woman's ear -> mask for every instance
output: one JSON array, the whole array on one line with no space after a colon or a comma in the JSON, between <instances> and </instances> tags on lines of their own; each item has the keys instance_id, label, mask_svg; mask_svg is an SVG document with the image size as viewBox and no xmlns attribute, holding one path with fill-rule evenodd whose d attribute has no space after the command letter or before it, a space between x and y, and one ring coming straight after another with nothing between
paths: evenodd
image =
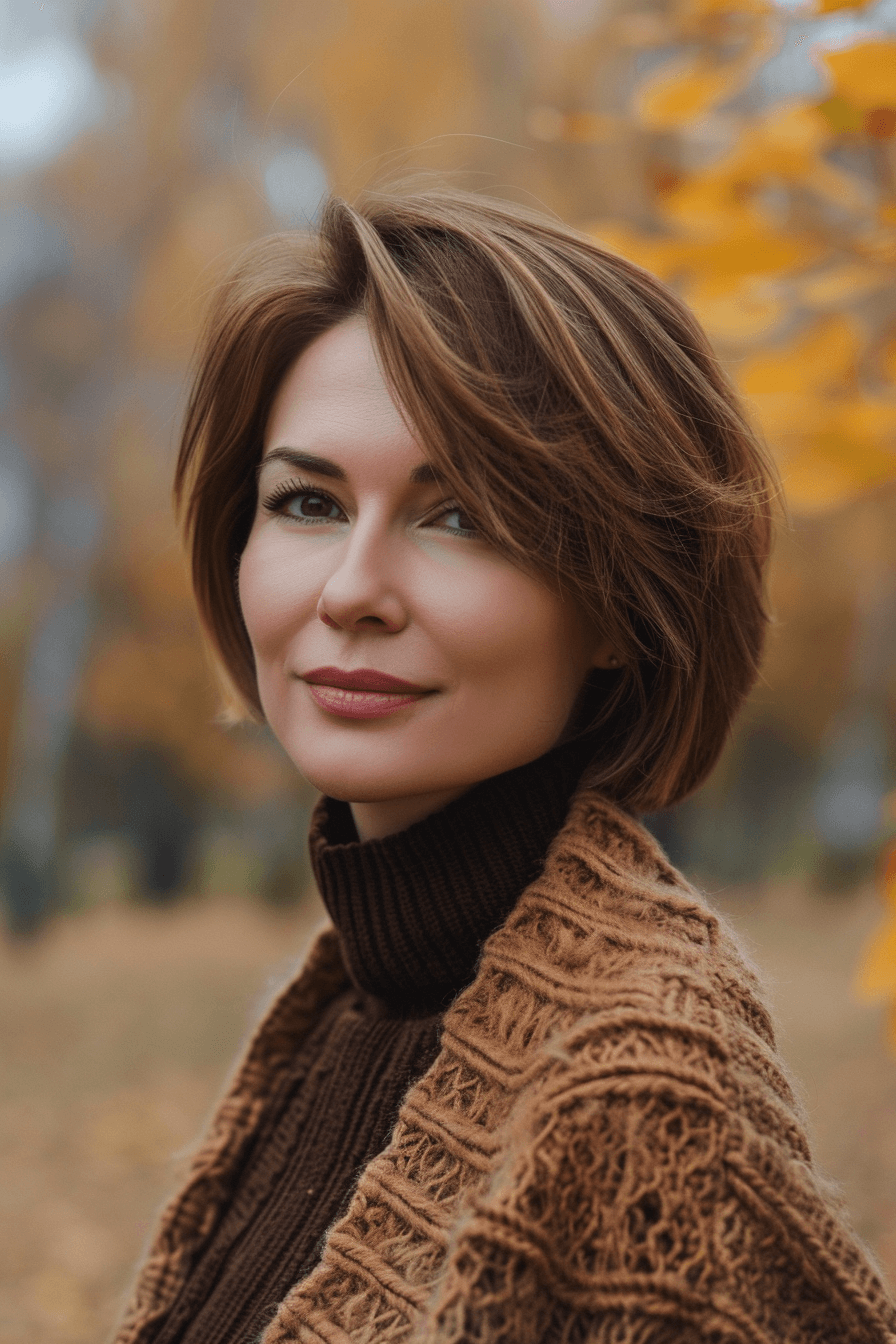
<instances>
[{"instance_id":1,"label":"woman's ear","mask_svg":"<svg viewBox=\"0 0 896 1344\"><path fill-rule=\"evenodd\" d=\"M611 641L605 640L598 647L593 654L591 662L593 667L605 670L613 670L622 666L622 660L614 650Z\"/></svg>"}]
</instances>

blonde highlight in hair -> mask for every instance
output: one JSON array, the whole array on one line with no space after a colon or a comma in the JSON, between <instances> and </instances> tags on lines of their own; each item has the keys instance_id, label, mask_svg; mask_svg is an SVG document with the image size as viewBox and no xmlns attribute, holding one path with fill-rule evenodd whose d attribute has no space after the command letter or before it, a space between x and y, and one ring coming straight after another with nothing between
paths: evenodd
<instances>
[{"instance_id":1,"label":"blonde highlight in hair","mask_svg":"<svg viewBox=\"0 0 896 1344\"><path fill-rule=\"evenodd\" d=\"M393 397L449 488L499 553L579 606L616 647L622 669L592 672L583 690L572 730L595 743L586 779L629 808L650 811L674 804L701 784L717 760L733 718L757 675L767 618L763 585L776 491L775 474L701 328L687 308L656 278L574 230L523 207L459 191L429 190L416 194L370 193L354 206L331 197L315 234L279 234L254 244L224 284L207 320L185 422L175 485L191 553L194 585L203 624L241 707L260 718L253 654L239 608L234 576L255 510L255 475L272 401L288 369L315 338L350 315L364 316Z\"/></svg>"}]
</instances>

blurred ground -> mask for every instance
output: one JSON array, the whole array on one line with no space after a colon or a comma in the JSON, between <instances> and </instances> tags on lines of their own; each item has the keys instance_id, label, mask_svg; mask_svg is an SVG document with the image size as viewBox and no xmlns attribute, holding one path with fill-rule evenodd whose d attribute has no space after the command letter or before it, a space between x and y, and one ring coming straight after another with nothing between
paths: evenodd
<instances>
[{"instance_id":1,"label":"blurred ground","mask_svg":"<svg viewBox=\"0 0 896 1344\"><path fill-rule=\"evenodd\" d=\"M286 979L323 913L312 890L298 909L283 912L233 898L205 897L164 910L112 903L60 918L32 945L0 948L0 1052L4 1061L0 1107L0 1344L100 1344L114 1324L136 1258L150 1230L156 1210L185 1164L183 1154L198 1134L236 1051L275 985ZM769 980L783 1054L804 1085L819 1163L842 1182L857 1226L896 1285L896 1061L886 1050L881 1009L856 1003L850 989L862 947L883 916L879 898L869 885L849 894L817 896L797 882L729 890L714 898L744 937Z\"/></svg>"}]
</instances>

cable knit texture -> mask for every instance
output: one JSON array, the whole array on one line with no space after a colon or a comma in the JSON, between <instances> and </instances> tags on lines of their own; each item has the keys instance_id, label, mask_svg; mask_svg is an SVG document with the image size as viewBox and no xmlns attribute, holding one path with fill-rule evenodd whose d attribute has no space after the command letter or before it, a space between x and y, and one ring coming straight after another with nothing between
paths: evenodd
<instances>
[{"instance_id":1,"label":"cable knit texture","mask_svg":"<svg viewBox=\"0 0 896 1344\"><path fill-rule=\"evenodd\" d=\"M586 741L573 739L518 767L482 781L453 802L391 836L360 842L348 804L322 795L313 812L308 840L316 882L339 935L342 959L352 983L327 1003L286 1069L271 1076L266 1103L245 1156L228 1169L228 1195L205 1240L196 1245L176 1297L154 1325L147 1324L143 1344L250 1344L261 1334L290 1288L317 1265L327 1229L346 1209L360 1171L386 1146L404 1095L433 1062L439 1050L443 1009L473 979L483 939L502 923L541 863L566 814L571 794L594 747Z\"/></svg>"},{"instance_id":2,"label":"cable knit texture","mask_svg":"<svg viewBox=\"0 0 896 1344\"><path fill-rule=\"evenodd\" d=\"M857 1238L835 1188L813 1168L802 1115L779 1055L757 975L724 922L670 865L647 831L592 789L581 786L538 874L485 943L475 977L444 1014L440 1052L405 1097L389 1143L362 1171L346 1214L331 1227L318 1266L290 1290L264 1335L264 1344L393 1344L882 1344L896 1341L896 1307L870 1255ZM117 1340L135 1344L178 1292L189 1257L228 1199L229 1175L259 1122L272 1083L346 979L338 936L329 928L320 933L301 975L274 1001L221 1105L187 1183L166 1211Z\"/></svg>"}]
</instances>

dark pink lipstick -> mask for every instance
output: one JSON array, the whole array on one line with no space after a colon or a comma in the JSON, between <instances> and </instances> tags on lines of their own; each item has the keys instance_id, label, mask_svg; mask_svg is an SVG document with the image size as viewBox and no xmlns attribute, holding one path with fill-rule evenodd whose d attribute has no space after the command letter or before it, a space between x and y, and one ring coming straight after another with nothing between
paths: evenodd
<instances>
[{"instance_id":1,"label":"dark pink lipstick","mask_svg":"<svg viewBox=\"0 0 896 1344\"><path fill-rule=\"evenodd\" d=\"M308 671L303 678L309 685L311 697L318 706L340 717L358 719L381 717L415 704L433 691L432 690L373 669L346 671L329 666Z\"/></svg>"},{"instance_id":2,"label":"dark pink lipstick","mask_svg":"<svg viewBox=\"0 0 896 1344\"><path fill-rule=\"evenodd\" d=\"M384 692L411 692L415 694L425 694L430 689L380 671L364 668L347 672L333 666L324 666L310 671L302 675L302 679L312 684L327 685L349 690Z\"/></svg>"}]
</instances>

